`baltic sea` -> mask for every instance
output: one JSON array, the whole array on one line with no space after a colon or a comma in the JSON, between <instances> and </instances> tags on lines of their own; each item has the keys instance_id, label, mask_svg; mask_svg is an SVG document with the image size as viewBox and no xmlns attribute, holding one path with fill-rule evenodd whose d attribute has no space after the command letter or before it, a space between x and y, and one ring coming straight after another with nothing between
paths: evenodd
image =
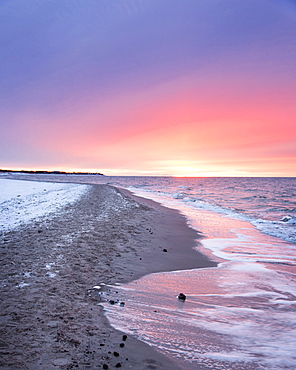
<instances>
[{"instance_id":1,"label":"baltic sea","mask_svg":"<svg viewBox=\"0 0 296 370\"><path fill-rule=\"evenodd\" d=\"M166 206L177 209L187 217L189 225L201 233L203 238L196 244L198 249L219 263L217 268L201 269L152 274L126 285L116 286L119 296L128 303L124 308L106 305L106 314L112 325L139 338L179 361L185 368L220 369L294 369L296 365L295 353L296 343L296 283L296 178L140 178L120 177L101 179L113 185L126 187L138 195L156 200ZM176 297L182 291L187 297L186 302L179 302Z\"/></svg>"}]
</instances>

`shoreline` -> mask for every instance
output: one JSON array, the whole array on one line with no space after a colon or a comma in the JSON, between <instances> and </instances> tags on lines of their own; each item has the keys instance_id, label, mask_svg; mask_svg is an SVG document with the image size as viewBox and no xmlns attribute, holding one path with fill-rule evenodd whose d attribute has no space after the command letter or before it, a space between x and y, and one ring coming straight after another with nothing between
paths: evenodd
<instances>
[{"instance_id":1,"label":"shoreline","mask_svg":"<svg viewBox=\"0 0 296 370\"><path fill-rule=\"evenodd\" d=\"M104 314L97 291L91 288L101 283L110 284L129 282L150 273L204 267L212 267L218 265L193 249L199 234L188 226L185 218L177 211L164 207L153 201L135 196L127 190L106 185L92 185L90 190L73 206L66 206L63 211L50 218L45 217L41 220L5 234L1 241L2 246L1 261L6 267L2 269L1 276L3 281L1 311L2 361L0 365L2 369L69 369L73 368L84 369L101 368L104 364L111 368L121 363L122 368L147 369L179 369L179 366L150 346L129 336L126 342L122 342L122 333L112 328Z\"/></svg>"},{"instance_id":2,"label":"shoreline","mask_svg":"<svg viewBox=\"0 0 296 370\"><path fill-rule=\"evenodd\" d=\"M154 231L147 230L150 235L148 250L143 249L142 253L147 258L146 261L141 260L140 272L138 270L134 278L122 282L126 283L152 273L200 268L215 267L219 264L211 260L206 256L194 248L197 246L198 241L201 237L198 232L188 225L186 217L177 210L166 207L152 200L135 195L129 190L117 187L118 191L129 197L138 203L145 207L149 207L157 212L149 221L154 224ZM149 245L154 243L157 247L152 249L155 251L152 254ZM168 252L163 252L164 248Z\"/></svg>"}]
</instances>

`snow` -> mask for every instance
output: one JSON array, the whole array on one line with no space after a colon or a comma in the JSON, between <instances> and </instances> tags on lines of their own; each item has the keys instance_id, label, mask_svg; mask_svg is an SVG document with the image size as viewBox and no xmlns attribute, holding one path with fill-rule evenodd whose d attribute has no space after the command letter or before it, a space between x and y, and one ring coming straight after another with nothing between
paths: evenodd
<instances>
[{"instance_id":1,"label":"snow","mask_svg":"<svg viewBox=\"0 0 296 370\"><path fill-rule=\"evenodd\" d=\"M56 212L66 205L74 203L86 192L89 187L88 185L41 182L0 179L0 231L7 231L12 230L24 223L30 222L40 217Z\"/></svg>"}]
</instances>

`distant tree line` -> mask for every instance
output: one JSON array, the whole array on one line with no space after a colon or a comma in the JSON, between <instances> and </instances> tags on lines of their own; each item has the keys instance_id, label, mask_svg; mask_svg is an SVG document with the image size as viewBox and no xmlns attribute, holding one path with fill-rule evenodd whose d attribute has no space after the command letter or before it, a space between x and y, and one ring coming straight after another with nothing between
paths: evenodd
<instances>
[{"instance_id":1,"label":"distant tree line","mask_svg":"<svg viewBox=\"0 0 296 370\"><path fill-rule=\"evenodd\" d=\"M101 173L81 172L72 172L58 171L54 171L36 170L37 171L29 170L14 170L0 169L0 172L18 173L33 174L65 174L84 175L104 175Z\"/></svg>"}]
</instances>

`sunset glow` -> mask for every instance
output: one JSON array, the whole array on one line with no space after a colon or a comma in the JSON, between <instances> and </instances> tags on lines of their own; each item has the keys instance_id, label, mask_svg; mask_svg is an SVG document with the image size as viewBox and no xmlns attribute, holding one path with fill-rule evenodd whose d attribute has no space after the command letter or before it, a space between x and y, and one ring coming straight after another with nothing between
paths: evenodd
<instances>
[{"instance_id":1,"label":"sunset glow","mask_svg":"<svg viewBox=\"0 0 296 370\"><path fill-rule=\"evenodd\" d=\"M107 175L232 176L296 176L296 170L296 63L296 5L290 1L228 1L227 5L217 0L204 1L198 0L126 0L122 1L62 0L43 2L32 0L14 0L0 4L1 99L0 120L1 127L0 168L81 171L97 171Z\"/></svg>"}]
</instances>

